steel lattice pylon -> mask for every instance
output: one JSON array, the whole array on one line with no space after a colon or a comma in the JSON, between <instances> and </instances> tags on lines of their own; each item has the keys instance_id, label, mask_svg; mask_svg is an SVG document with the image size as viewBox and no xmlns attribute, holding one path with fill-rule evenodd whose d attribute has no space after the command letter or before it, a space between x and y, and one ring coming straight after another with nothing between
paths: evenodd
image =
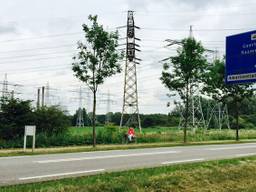
<instances>
[{"instance_id":1,"label":"steel lattice pylon","mask_svg":"<svg viewBox=\"0 0 256 192\"><path fill-rule=\"evenodd\" d=\"M5 74L3 83L2 92L2 98L5 99L9 98L10 96L9 92L8 91L8 85L7 74Z\"/></svg>"},{"instance_id":2,"label":"steel lattice pylon","mask_svg":"<svg viewBox=\"0 0 256 192\"><path fill-rule=\"evenodd\" d=\"M82 89L80 86L79 95L79 108L77 114L76 126L79 127L84 127L84 120L83 116L82 101Z\"/></svg>"},{"instance_id":3,"label":"steel lattice pylon","mask_svg":"<svg viewBox=\"0 0 256 192\"><path fill-rule=\"evenodd\" d=\"M188 123L187 121L188 128L192 128L190 129L195 130L198 128L202 128L204 129L206 128L206 124L203 113L200 96L191 96L189 100L188 119ZM179 103L178 102L179 107L180 117L179 128L184 127L185 119L185 108Z\"/></svg>"},{"instance_id":4,"label":"steel lattice pylon","mask_svg":"<svg viewBox=\"0 0 256 192\"><path fill-rule=\"evenodd\" d=\"M221 102L215 102L211 105L210 101L208 105L209 110L209 114L207 120L207 127L208 129L212 120L217 126L220 130L225 126L226 126L226 128L230 129L229 118L227 104L225 104Z\"/></svg>"},{"instance_id":5,"label":"steel lattice pylon","mask_svg":"<svg viewBox=\"0 0 256 192\"><path fill-rule=\"evenodd\" d=\"M141 51L136 48L140 46L136 44L135 40L140 40L135 37L135 28L137 28L134 23L133 11L128 11L127 25L126 52L125 74L124 83L123 105L121 119L120 124L120 128L125 125L128 126L138 126L141 132L141 125L139 112L138 101L137 80L136 64L139 64L135 61L140 59L135 58L135 52L137 51ZM126 114L129 116L125 123L124 122L124 115Z\"/></svg>"}]
</instances>

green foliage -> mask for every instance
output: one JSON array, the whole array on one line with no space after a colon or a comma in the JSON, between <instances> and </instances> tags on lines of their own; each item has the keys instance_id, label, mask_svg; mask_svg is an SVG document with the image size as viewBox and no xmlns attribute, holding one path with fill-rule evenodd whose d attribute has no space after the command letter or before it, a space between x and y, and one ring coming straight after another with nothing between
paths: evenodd
<instances>
[{"instance_id":1,"label":"green foliage","mask_svg":"<svg viewBox=\"0 0 256 192\"><path fill-rule=\"evenodd\" d=\"M84 125L87 126L91 125L91 121L89 115L84 107L82 110L83 120L84 118ZM72 125L72 126L76 126L78 114L79 110L76 110L75 114L71 117Z\"/></svg>"},{"instance_id":2,"label":"green foliage","mask_svg":"<svg viewBox=\"0 0 256 192\"><path fill-rule=\"evenodd\" d=\"M92 131L90 127L81 128L73 127L68 129L71 131L65 133L54 135L49 136L43 133L36 134L36 147L70 146L91 145L93 138L91 133ZM182 131L175 128L161 127L156 128L151 128L143 129L143 133L139 133L139 130L136 130L136 141L138 144L149 143L171 143L169 142L179 143L182 141L183 135ZM233 130L219 130L214 129L210 130L197 130L196 132L188 131L188 141L191 142L214 141L229 140L234 140L234 135ZM119 133L117 126L110 126L106 127L97 127L97 144L121 144L125 142L124 138L124 134L127 133L127 129L121 129ZM17 139L9 140L0 140L0 148L21 148L23 145L23 141L22 137ZM245 120L245 125L241 119L241 125L247 128L241 130L241 139L256 139L256 129L248 129L247 124L248 126L248 120ZM28 145L31 145L30 139L28 141Z\"/></svg>"},{"instance_id":3,"label":"green foliage","mask_svg":"<svg viewBox=\"0 0 256 192\"><path fill-rule=\"evenodd\" d=\"M238 102L241 103L244 99L249 98L253 95L253 92L250 84L230 85L225 84L224 78L225 76L225 67L224 60L220 60L218 59L213 62L213 64L208 66L207 71L203 76L204 85L205 85L202 92L207 94L213 98L219 101L230 103L234 104L234 102Z\"/></svg>"},{"instance_id":4,"label":"green foliage","mask_svg":"<svg viewBox=\"0 0 256 192\"><path fill-rule=\"evenodd\" d=\"M229 85L225 84L224 78L225 76L225 67L224 60L215 60L212 65L208 66L207 72L204 74L203 79L205 86L203 89L203 92L208 94L209 95L213 98L226 104L228 104L229 112L229 113L235 117L235 121L233 124L236 128L236 140L239 140L239 121L240 109L242 106L242 102L246 99L250 99L253 95L253 93L252 84L245 84Z\"/></svg>"},{"instance_id":5,"label":"green foliage","mask_svg":"<svg viewBox=\"0 0 256 192\"><path fill-rule=\"evenodd\" d=\"M98 142L98 143L105 144L110 144L122 143L123 141L124 135L123 131L119 132L119 128L115 126L107 125L106 127L99 129L97 134Z\"/></svg>"},{"instance_id":6,"label":"green foliage","mask_svg":"<svg viewBox=\"0 0 256 192\"><path fill-rule=\"evenodd\" d=\"M170 114L166 115L167 114L140 114L141 124L142 127L144 128L161 126L165 127L169 126L171 127L178 126L179 122L179 116L174 114L175 115ZM120 123L121 113L117 112L118 113L111 113L111 120L109 123L114 125L119 126ZM107 115L97 115L97 125L99 125L100 126L105 124L106 116ZM129 116L126 114L124 114L124 120L128 119Z\"/></svg>"},{"instance_id":7,"label":"green foliage","mask_svg":"<svg viewBox=\"0 0 256 192\"><path fill-rule=\"evenodd\" d=\"M87 18L92 22L91 26L84 24L83 26L83 30L85 34L86 43L78 42L78 54L73 58L74 60L73 66L72 68L77 78L88 85L88 86L93 93L93 113L92 117L93 133L93 146L97 145L96 144L96 135L95 131L96 117L96 93L100 84L103 84L105 79L112 76L117 73L121 73L121 67L118 61L124 56L117 51L118 41L118 32L108 32L104 30L103 26L98 24L97 16L91 16L91 15Z\"/></svg>"},{"instance_id":8,"label":"green foliage","mask_svg":"<svg viewBox=\"0 0 256 192\"><path fill-rule=\"evenodd\" d=\"M118 32L108 32L104 30L103 26L98 24L97 16L91 16L91 14L88 18L92 23L91 27L85 24L83 26L83 30L85 34L86 43L78 42L78 51L79 49L78 55L74 57L73 70L77 78L84 82L89 86L91 90L96 91L98 85L103 83L105 78L113 75L117 73L121 72L121 67L118 62L122 57L117 50L118 42Z\"/></svg>"},{"instance_id":9,"label":"green foliage","mask_svg":"<svg viewBox=\"0 0 256 192\"><path fill-rule=\"evenodd\" d=\"M1 101L0 122L0 142L4 143L9 146L13 147L14 146L19 146L20 148L23 138L25 125L37 125L37 130L36 130L38 137L44 135L49 138L49 136L54 136L64 134L67 130L68 126L70 126L70 121L69 117L65 115L63 111L62 111L56 107L44 107L37 110L34 110L31 105L31 101L23 101L19 99L13 99L7 100L6 99Z\"/></svg>"},{"instance_id":10,"label":"green foliage","mask_svg":"<svg viewBox=\"0 0 256 192\"><path fill-rule=\"evenodd\" d=\"M0 122L0 138L7 140L15 139L20 137L23 136L24 132L24 126L33 123L34 114L33 114L31 105L31 101L24 101L17 99L9 99L11 100L3 99L5 100L1 100Z\"/></svg>"},{"instance_id":11,"label":"green foliage","mask_svg":"<svg viewBox=\"0 0 256 192\"><path fill-rule=\"evenodd\" d=\"M39 133L43 133L47 135L54 135L63 133L67 131L67 129L70 125L70 119L59 109L55 106L50 106L52 107L44 107L40 108L34 112L34 114L35 120L34 120L36 127L37 125L37 130Z\"/></svg>"},{"instance_id":12,"label":"green foliage","mask_svg":"<svg viewBox=\"0 0 256 192\"><path fill-rule=\"evenodd\" d=\"M161 79L164 85L171 91L177 91L182 100L185 100L188 89L190 89L194 87L198 87L198 84L200 81L206 65L206 60L204 56L204 49L200 42L198 42L193 38L188 38L181 41L182 47L178 48L177 52L177 56L171 56L169 62L164 64L163 69L162 75Z\"/></svg>"},{"instance_id":13,"label":"green foliage","mask_svg":"<svg viewBox=\"0 0 256 192\"><path fill-rule=\"evenodd\" d=\"M205 50L202 45L193 38L182 39L181 46L177 51L177 56L171 56L169 62L164 64L163 69L162 75L161 79L163 84L172 92L173 91L177 92L185 105L185 112L184 116L185 120L184 127L184 143L187 139L186 133L187 129L188 117L188 111L190 99L191 94L193 94L194 88L198 88L207 63L204 54Z\"/></svg>"}]
</instances>

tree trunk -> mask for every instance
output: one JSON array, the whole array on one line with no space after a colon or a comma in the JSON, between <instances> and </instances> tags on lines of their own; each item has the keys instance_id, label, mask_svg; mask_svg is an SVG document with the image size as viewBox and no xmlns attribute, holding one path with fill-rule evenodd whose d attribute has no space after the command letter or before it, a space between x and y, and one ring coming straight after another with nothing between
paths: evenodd
<instances>
[{"instance_id":1,"label":"tree trunk","mask_svg":"<svg viewBox=\"0 0 256 192\"><path fill-rule=\"evenodd\" d=\"M188 91L189 92L188 88L188 84L187 83L186 89L185 108L185 122L183 130L184 134L183 142L186 143L187 143L187 131L188 117L188 111L189 105L188 107L189 103L189 95Z\"/></svg>"},{"instance_id":2,"label":"tree trunk","mask_svg":"<svg viewBox=\"0 0 256 192\"><path fill-rule=\"evenodd\" d=\"M238 101L235 102L236 104L235 108L236 106L236 116L235 114L236 122L236 141L239 141L239 110Z\"/></svg>"},{"instance_id":3,"label":"tree trunk","mask_svg":"<svg viewBox=\"0 0 256 192\"><path fill-rule=\"evenodd\" d=\"M93 128L93 147L96 147L96 124L95 126L96 122L96 91L94 91L93 94L93 122L92 120Z\"/></svg>"}]
</instances>

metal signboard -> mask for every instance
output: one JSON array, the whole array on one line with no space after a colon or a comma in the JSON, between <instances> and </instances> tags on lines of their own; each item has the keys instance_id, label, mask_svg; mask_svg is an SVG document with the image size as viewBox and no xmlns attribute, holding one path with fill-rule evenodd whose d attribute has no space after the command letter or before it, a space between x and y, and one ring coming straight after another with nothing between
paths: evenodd
<instances>
[{"instance_id":1,"label":"metal signboard","mask_svg":"<svg viewBox=\"0 0 256 192\"><path fill-rule=\"evenodd\" d=\"M25 126L25 135L28 136L34 136L35 134L36 126Z\"/></svg>"},{"instance_id":2,"label":"metal signboard","mask_svg":"<svg viewBox=\"0 0 256 192\"><path fill-rule=\"evenodd\" d=\"M35 147L35 141L36 137L35 139L36 133L36 126L32 125L26 125L25 127L24 142L24 148L23 146L24 151L26 151L27 137L27 136L31 136L33 137L32 144L32 151L34 151Z\"/></svg>"},{"instance_id":3,"label":"metal signboard","mask_svg":"<svg viewBox=\"0 0 256 192\"><path fill-rule=\"evenodd\" d=\"M230 36L226 37L226 57L225 76L225 80L226 84L234 84L247 83L251 83L256 81L256 30L240 34Z\"/></svg>"}]
</instances>

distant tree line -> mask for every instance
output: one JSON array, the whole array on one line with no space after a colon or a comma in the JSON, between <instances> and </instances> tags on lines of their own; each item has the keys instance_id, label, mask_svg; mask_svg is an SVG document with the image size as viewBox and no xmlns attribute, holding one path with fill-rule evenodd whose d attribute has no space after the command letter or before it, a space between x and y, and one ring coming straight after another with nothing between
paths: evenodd
<instances>
[{"instance_id":1,"label":"distant tree line","mask_svg":"<svg viewBox=\"0 0 256 192\"><path fill-rule=\"evenodd\" d=\"M178 126L179 122L179 116L178 114L174 114L168 113L170 114L140 114L141 122L141 124L143 128L152 127L174 127ZM110 120L108 123L118 126L119 126L120 122L121 114L120 112L112 113L114 112L110 112L107 114L96 115L96 124L98 125L102 125L106 124L107 115L109 118L110 116ZM87 113L85 109L83 109L83 117L85 125L86 126L90 126L91 124L91 113ZM78 112L77 110L76 113L72 116L71 120L73 126L76 126L76 123ZM129 115L124 115L124 120L128 119Z\"/></svg>"},{"instance_id":2,"label":"distant tree line","mask_svg":"<svg viewBox=\"0 0 256 192\"><path fill-rule=\"evenodd\" d=\"M180 118L180 111L179 107L175 107L170 113L166 114L140 114L141 122L143 128L154 127L164 127L162 126L171 127L178 127ZM240 114L239 118L240 124L240 128L256 128L256 117L255 119L256 111L256 96L251 96L253 97L245 98L241 103ZM106 122L106 116L110 117L110 123L119 127L121 115L120 111L115 113L111 112L107 114L96 115L96 125L104 125ZM227 101L227 105L228 109L230 126L232 129L236 129L235 118L235 112L234 107L232 102ZM207 111L209 108L208 103L216 103L216 101L211 99L207 99L201 96L201 102L204 118L207 119ZM91 119L92 113L87 113L85 108L83 108L83 115L85 126L91 126ZM70 117L72 126L76 126L76 123L78 111L76 111L74 115ZM208 126L213 129L218 128L214 122L210 122L212 123ZM124 115L124 118L127 119L129 115ZM222 128L227 128L226 126Z\"/></svg>"}]
</instances>

